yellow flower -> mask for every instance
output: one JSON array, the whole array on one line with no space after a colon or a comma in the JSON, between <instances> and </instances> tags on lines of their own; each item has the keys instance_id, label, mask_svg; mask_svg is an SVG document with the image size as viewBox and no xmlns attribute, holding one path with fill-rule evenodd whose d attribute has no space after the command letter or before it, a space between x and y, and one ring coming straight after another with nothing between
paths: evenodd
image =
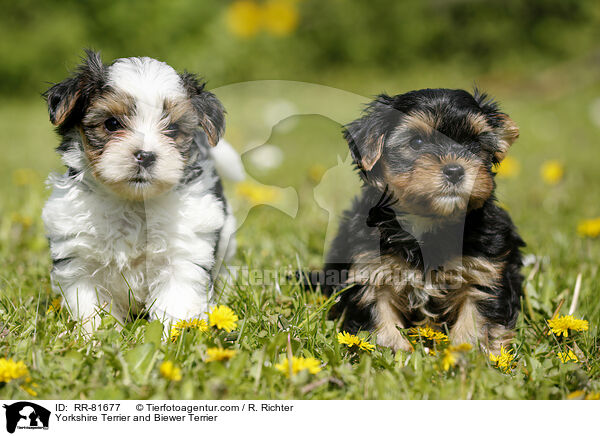
<instances>
[{"instance_id":1,"label":"yellow flower","mask_svg":"<svg viewBox=\"0 0 600 436\"><path fill-rule=\"evenodd\" d=\"M454 351L463 352L467 352L471 350L472 349L472 345L468 343L463 343L457 346L451 346L450 348L454 350Z\"/></svg>"},{"instance_id":2,"label":"yellow flower","mask_svg":"<svg viewBox=\"0 0 600 436\"><path fill-rule=\"evenodd\" d=\"M36 182L38 177L37 178L37 174L34 170L27 168L21 168L23 169L18 169L14 171L12 175L13 183L17 186L23 186L32 184Z\"/></svg>"},{"instance_id":3,"label":"yellow flower","mask_svg":"<svg viewBox=\"0 0 600 436\"><path fill-rule=\"evenodd\" d=\"M585 391L581 390L577 390L572 392L567 396L568 401L569 400L600 400L600 392L591 392L587 394L586 393Z\"/></svg>"},{"instance_id":4,"label":"yellow flower","mask_svg":"<svg viewBox=\"0 0 600 436\"><path fill-rule=\"evenodd\" d=\"M471 344L465 343L456 346L451 346L445 349L443 353L442 360L442 367L444 371L448 371L451 367L456 365L458 358L460 352L466 352L471 350L472 348Z\"/></svg>"},{"instance_id":5,"label":"yellow flower","mask_svg":"<svg viewBox=\"0 0 600 436\"><path fill-rule=\"evenodd\" d=\"M447 342L448 340L448 336L441 332L434 330L428 326L422 327L413 327L409 329L409 340L414 344L419 341L422 343L428 353L432 355L436 355L436 350L437 346Z\"/></svg>"},{"instance_id":6,"label":"yellow flower","mask_svg":"<svg viewBox=\"0 0 600 436\"><path fill-rule=\"evenodd\" d=\"M562 316L556 317L548 321L549 326L551 330L548 334L554 333L558 336L563 335L564 337L568 337L569 330L579 331L583 331L588 330L589 326L588 321L574 318L572 315Z\"/></svg>"},{"instance_id":7,"label":"yellow flower","mask_svg":"<svg viewBox=\"0 0 600 436\"><path fill-rule=\"evenodd\" d=\"M12 213L11 215L11 219L14 223L18 223L22 225L25 228L30 228L33 223L33 219L29 216L23 215L19 213Z\"/></svg>"},{"instance_id":8,"label":"yellow flower","mask_svg":"<svg viewBox=\"0 0 600 436\"><path fill-rule=\"evenodd\" d=\"M320 361L316 359L311 357L307 358L301 357L292 357L292 374L294 375L301 371L306 370L311 374L316 374L321 371ZM284 357L284 360L280 363L275 365L275 368L286 375L286 377L289 377L289 371L290 371L288 359Z\"/></svg>"},{"instance_id":9,"label":"yellow flower","mask_svg":"<svg viewBox=\"0 0 600 436\"><path fill-rule=\"evenodd\" d=\"M576 355L570 350L566 351L568 352L558 352L557 355L559 358L563 363L572 362L578 362L578 359Z\"/></svg>"},{"instance_id":10,"label":"yellow flower","mask_svg":"<svg viewBox=\"0 0 600 436\"><path fill-rule=\"evenodd\" d=\"M337 339L340 344L346 345L350 348L355 346L362 350L367 351L372 351L375 347L374 345L368 342L363 340L358 337L347 332L341 332L337 334Z\"/></svg>"},{"instance_id":11,"label":"yellow flower","mask_svg":"<svg viewBox=\"0 0 600 436\"><path fill-rule=\"evenodd\" d=\"M567 399L570 400L577 400L582 399L585 395L585 391L581 390L576 390L567 395Z\"/></svg>"},{"instance_id":12,"label":"yellow flower","mask_svg":"<svg viewBox=\"0 0 600 436\"><path fill-rule=\"evenodd\" d=\"M311 292L308 297L308 299L309 303L318 306L323 305L328 299L326 296L317 294L315 292Z\"/></svg>"},{"instance_id":13,"label":"yellow flower","mask_svg":"<svg viewBox=\"0 0 600 436\"><path fill-rule=\"evenodd\" d=\"M416 339L420 338L423 340L436 342L444 342L448 341L448 336L444 333L433 330L432 328L428 326L422 327L413 327L409 329L409 336Z\"/></svg>"},{"instance_id":14,"label":"yellow flower","mask_svg":"<svg viewBox=\"0 0 600 436\"><path fill-rule=\"evenodd\" d=\"M161 375L166 379L172 381L179 381L182 379L181 372L180 368L175 365L170 361L164 361L160 366L159 370Z\"/></svg>"},{"instance_id":15,"label":"yellow flower","mask_svg":"<svg viewBox=\"0 0 600 436\"><path fill-rule=\"evenodd\" d=\"M51 313L56 313L60 312L61 308L62 298L60 297L56 297L58 298L53 299L50 304L48 308L46 313L47 315Z\"/></svg>"},{"instance_id":16,"label":"yellow flower","mask_svg":"<svg viewBox=\"0 0 600 436\"><path fill-rule=\"evenodd\" d=\"M30 385L22 385L21 388L22 389L27 393L32 396L34 396L34 397L38 395L36 391L34 391L32 387L36 387L39 386L35 383L31 383Z\"/></svg>"},{"instance_id":17,"label":"yellow flower","mask_svg":"<svg viewBox=\"0 0 600 436\"><path fill-rule=\"evenodd\" d=\"M446 349L443 354L442 361L442 367L444 371L448 371L451 367L455 365L457 361L456 353L451 352L450 349Z\"/></svg>"},{"instance_id":18,"label":"yellow flower","mask_svg":"<svg viewBox=\"0 0 600 436\"><path fill-rule=\"evenodd\" d=\"M261 11L259 6L254 1L248 0L239 0L232 3L228 8L226 14L227 25L230 31L235 35L244 38L248 38L257 34L261 26Z\"/></svg>"},{"instance_id":19,"label":"yellow flower","mask_svg":"<svg viewBox=\"0 0 600 436\"><path fill-rule=\"evenodd\" d=\"M309 177L313 182L318 183L321 179L327 170L326 167L320 164L314 164L308 169L308 173Z\"/></svg>"},{"instance_id":20,"label":"yellow flower","mask_svg":"<svg viewBox=\"0 0 600 436\"><path fill-rule=\"evenodd\" d=\"M265 204L277 200L279 196L279 192L275 189L266 185L261 185L247 181L236 184L236 195L244 198L254 205Z\"/></svg>"},{"instance_id":21,"label":"yellow flower","mask_svg":"<svg viewBox=\"0 0 600 436\"><path fill-rule=\"evenodd\" d=\"M229 307L223 305L219 306L216 306L213 310L209 315L209 326L215 326L219 329L223 329L229 332L237 328L236 322L239 318Z\"/></svg>"},{"instance_id":22,"label":"yellow flower","mask_svg":"<svg viewBox=\"0 0 600 436\"><path fill-rule=\"evenodd\" d=\"M507 178L511 178L517 176L520 171L520 165L518 161L510 156L506 156L500 163L495 166L496 173L501 177Z\"/></svg>"},{"instance_id":23,"label":"yellow flower","mask_svg":"<svg viewBox=\"0 0 600 436\"><path fill-rule=\"evenodd\" d=\"M171 328L170 337L171 341L175 341L181 334L182 331L186 329L196 329L202 332L208 331L208 325L206 321L207 320L195 318L190 320L182 320L178 322Z\"/></svg>"},{"instance_id":24,"label":"yellow flower","mask_svg":"<svg viewBox=\"0 0 600 436\"><path fill-rule=\"evenodd\" d=\"M581 221L578 225L577 231L580 236L585 237L589 237L594 238L600 236L600 218L596 218L594 219L590 219Z\"/></svg>"},{"instance_id":25,"label":"yellow flower","mask_svg":"<svg viewBox=\"0 0 600 436\"><path fill-rule=\"evenodd\" d=\"M28 376L29 372L24 362L22 361L15 362L13 359L0 358L0 382L6 383L13 380Z\"/></svg>"},{"instance_id":26,"label":"yellow flower","mask_svg":"<svg viewBox=\"0 0 600 436\"><path fill-rule=\"evenodd\" d=\"M228 360L234 356L237 352L236 350L226 349L218 347L207 348L206 352L208 356L205 360L207 362Z\"/></svg>"},{"instance_id":27,"label":"yellow flower","mask_svg":"<svg viewBox=\"0 0 600 436\"><path fill-rule=\"evenodd\" d=\"M563 179L564 173L564 169L563 164L556 160L552 160L544 163L541 168L541 174L542 178L547 184L551 185L555 185Z\"/></svg>"},{"instance_id":28,"label":"yellow flower","mask_svg":"<svg viewBox=\"0 0 600 436\"><path fill-rule=\"evenodd\" d=\"M290 34L296 29L298 22L298 12L294 0L270 0L265 3L262 13L262 21L264 26L267 31L274 35L283 36Z\"/></svg>"},{"instance_id":29,"label":"yellow flower","mask_svg":"<svg viewBox=\"0 0 600 436\"><path fill-rule=\"evenodd\" d=\"M504 346L501 346L500 355L497 356L491 353L489 355L490 360L495 364L495 367L501 370L506 373L508 373L517 365L513 361L515 358L515 356L511 350L505 350Z\"/></svg>"}]
</instances>

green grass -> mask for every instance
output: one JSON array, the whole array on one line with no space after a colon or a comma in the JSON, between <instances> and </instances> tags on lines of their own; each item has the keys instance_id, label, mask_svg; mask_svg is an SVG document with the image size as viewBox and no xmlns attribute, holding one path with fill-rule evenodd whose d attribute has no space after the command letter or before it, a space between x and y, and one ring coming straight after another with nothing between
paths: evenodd
<instances>
[{"instance_id":1,"label":"green grass","mask_svg":"<svg viewBox=\"0 0 600 436\"><path fill-rule=\"evenodd\" d=\"M465 353L456 366L446 372L441 369L441 355L427 355L420 346L412 353L394 353L380 346L370 353L354 353L337 343L338 324L326 317L330 304L300 290L293 281L281 280L281 284L249 284L242 277L219 298L239 315L238 328L229 334L212 330L210 334L188 331L173 343L160 341L160 326L142 319L131 320L120 332L108 314L92 341L84 339L66 313L46 313L53 296L49 284L50 258L39 213L48 194L42 182L50 170L62 168L52 149L57 145L41 101L26 102L6 101L0 106L0 193L0 356L25 361L40 398L90 399L203 398L391 399L561 399L578 390L600 392L600 272L600 240L578 237L576 230L579 220L600 216L600 150L596 142L600 129L589 114L595 97L600 95L600 84L580 69L566 70L562 68L537 77L479 78L484 87L501 96L502 106L521 127L521 136L509 154L520 163L521 171L515 178L499 179L498 198L509 210L528 245L525 250L535 262L525 268L527 301L518 322L514 346L517 366L507 375L492 366L487 356L475 350ZM293 188L298 196L298 213L294 218L273 207L261 206L251 209L238 234L239 250L233 264L259 270L275 270L284 275L299 266L318 267L322 261L324 241L335 224L315 199L315 190L331 203L337 214L347 204L356 185L356 176L341 167L340 174L322 184L308 176L316 160L329 169L346 156L338 125L320 116L301 116L294 125L279 124L267 141L281 146L285 153L282 167L267 172L249 166L250 175L261 183ZM590 321L590 330L575 336L580 362L564 364L555 356L566 344L545 332L545 323L564 299L560 313L566 314L572 302L577 275L582 276L576 316ZM427 77L381 78L389 92L424 86L470 87L470 82L455 75L440 76L446 78L434 81ZM291 352L295 356L314 357L323 363L322 371L315 375L304 372L288 379L273 366ZM230 112L228 136L236 145L250 142L252 126L244 125L243 116L223 97ZM556 186L545 185L538 174L542 162L551 159L562 161L566 170L564 180ZM239 350L230 362L205 362L206 348L215 344ZM182 380L174 383L160 376L159 365L169 359L181 368ZM1 398L30 398L17 380L0 387ZM30 168L34 171L26 185L16 186L12 173L18 168ZM239 210L245 201L237 197L233 186L228 186L228 195ZM360 91L367 94L376 92L372 84ZM361 80L346 77L349 88Z\"/></svg>"}]
</instances>

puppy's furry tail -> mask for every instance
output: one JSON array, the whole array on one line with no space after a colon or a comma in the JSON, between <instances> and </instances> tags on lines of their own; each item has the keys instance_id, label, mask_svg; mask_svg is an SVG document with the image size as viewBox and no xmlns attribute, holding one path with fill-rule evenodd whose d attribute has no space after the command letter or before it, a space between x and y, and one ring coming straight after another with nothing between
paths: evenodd
<instances>
[{"instance_id":1,"label":"puppy's furry tail","mask_svg":"<svg viewBox=\"0 0 600 436\"><path fill-rule=\"evenodd\" d=\"M223 139L222 138L215 147L210 149L210 153L215 163L216 168L219 175L230 180L237 182L244 180L246 175L240 155L228 142Z\"/></svg>"}]
</instances>

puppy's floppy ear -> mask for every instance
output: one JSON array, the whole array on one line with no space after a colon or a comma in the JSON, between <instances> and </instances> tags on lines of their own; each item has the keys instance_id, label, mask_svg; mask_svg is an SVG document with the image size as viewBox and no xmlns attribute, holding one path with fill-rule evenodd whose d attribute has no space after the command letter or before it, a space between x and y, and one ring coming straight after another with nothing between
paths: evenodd
<instances>
[{"instance_id":1,"label":"puppy's floppy ear","mask_svg":"<svg viewBox=\"0 0 600 436\"><path fill-rule=\"evenodd\" d=\"M393 122L399 115L399 111L393 108L391 98L383 93L367 106L362 117L346 125L343 131L344 136L349 145L350 150L354 160L360 169L364 171L371 171L380 158L382 153L387 133L391 127Z\"/></svg>"},{"instance_id":2,"label":"puppy's floppy ear","mask_svg":"<svg viewBox=\"0 0 600 436\"><path fill-rule=\"evenodd\" d=\"M494 158L496 162L502 161L506 155L510 147L516 140L519 136L519 129L515 122L506 114L500 111L497 103L485 93L483 93L475 87L473 96L478 105L487 117L488 121L494 130L498 138L497 146L494 154Z\"/></svg>"},{"instance_id":3,"label":"puppy's floppy ear","mask_svg":"<svg viewBox=\"0 0 600 436\"><path fill-rule=\"evenodd\" d=\"M55 85L45 92L44 96L47 100L49 116L51 123L56 126L62 125L73 112L79 99L80 95L79 81L75 78L69 78Z\"/></svg>"},{"instance_id":4,"label":"puppy's floppy ear","mask_svg":"<svg viewBox=\"0 0 600 436\"><path fill-rule=\"evenodd\" d=\"M73 76L51 87L43 95L47 102L50 120L55 126L61 127L66 124L80 120L83 115L84 110L92 93L103 86L105 78L105 68L99 55L101 54L85 49L86 57L78 68Z\"/></svg>"},{"instance_id":5,"label":"puppy's floppy ear","mask_svg":"<svg viewBox=\"0 0 600 436\"><path fill-rule=\"evenodd\" d=\"M214 94L205 90L205 84L198 79L196 75L186 72L180 75L180 76L193 105L199 117L199 123L206 134L210 145L214 147L218 142L223 134L225 126L225 118L224 120L225 111L221 103Z\"/></svg>"}]
</instances>

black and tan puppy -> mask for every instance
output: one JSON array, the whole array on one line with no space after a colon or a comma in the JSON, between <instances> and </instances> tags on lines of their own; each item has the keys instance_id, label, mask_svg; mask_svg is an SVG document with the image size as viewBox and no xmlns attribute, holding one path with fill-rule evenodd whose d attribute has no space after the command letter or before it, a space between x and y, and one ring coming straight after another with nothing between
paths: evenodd
<instances>
[{"instance_id":1,"label":"black and tan puppy","mask_svg":"<svg viewBox=\"0 0 600 436\"><path fill-rule=\"evenodd\" d=\"M484 94L448 89L426 89L395 96L381 95L368 106L362 117L345 126L344 133L354 160L365 183L361 194L346 213L330 250L324 270L312 283L319 282L328 293L347 288L340 296L332 313L344 316L344 327L352 332L361 329L375 330L378 344L396 349L409 349L410 345L398 329L425 324L448 332L453 342L479 344L486 349L495 352L511 339L519 310L522 280L520 247L524 245L507 213L495 203L493 166L501 161L518 135L517 125Z\"/></svg>"}]
</instances>

